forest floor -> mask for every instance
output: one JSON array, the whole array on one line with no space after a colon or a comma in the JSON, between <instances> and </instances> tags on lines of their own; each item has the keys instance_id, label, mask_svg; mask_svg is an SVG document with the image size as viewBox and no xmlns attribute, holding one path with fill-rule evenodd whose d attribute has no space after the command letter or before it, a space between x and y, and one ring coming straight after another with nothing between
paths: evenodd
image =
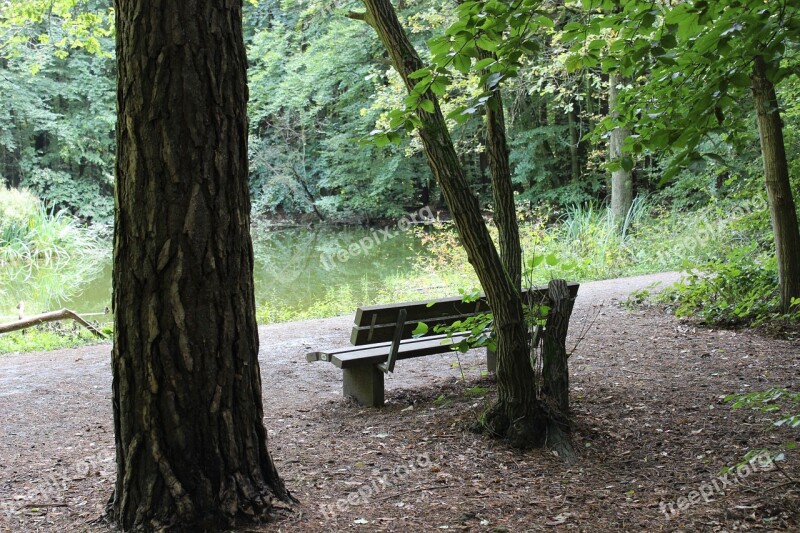
<instances>
[{"instance_id":1,"label":"forest floor","mask_svg":"<svg viewBox=\"0 0 800 533\"><path fill-rule=\"evenodd\" d=\"M341 371L326 363L306 364L304 354L312 349L347 345L352 316L260 326L262 376L269 447L286 484L300 503L290 507L279 504L277 520L253 531L275 532L392 531L680 531L800 531L800 487L786 476L800 480L800 452L788 453L785 461L749 465L725 477L720 470L737 464L750 448L774 448L797 437L797 430L771 430L769 414L730 408L721 398L729 394L777 386L800 389L800 341L769 338L753 332L702 328L677 320L656 307L630 310L622 305L630 292L657 282L675 281L675 273L584 283L576 303L568 348L578 343L570 359L574 443L580 460L571 466L542 449L523 453L467 430L493 398L493 382L486 376L483 350L401 361L387 381L387 405L382 409L363 408L341 397ZM0 356L0 531L109 531L107 524L97 521L113 489L114 445L111 406L110 346L106 344L75 349Z\"/></svg>"}]
</instances>

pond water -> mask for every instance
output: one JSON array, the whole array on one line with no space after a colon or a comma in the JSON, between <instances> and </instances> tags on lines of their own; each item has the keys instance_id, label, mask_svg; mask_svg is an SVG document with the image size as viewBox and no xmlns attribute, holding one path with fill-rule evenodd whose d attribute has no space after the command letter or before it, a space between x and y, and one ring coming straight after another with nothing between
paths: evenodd
<instances>
[{"instance_id":1,"label":"pond water","mask_svg":"<svg viewBox=\"0 0 800 533\"><path fill-rule=\"evenodd\" d=\"M420 238L414 231L356 228L321 228L261 229L254 226L253 233L255 261L254 275L257 307L261 309L279 304L283 308L303 309L346 287L350 298L359 303L368 301L384 287L384 281L391 277L407 275L413 271L416 255L426 253ZM27 315L66 307L85 314L100 313L111 304L111 250L106 260L93 269L87 279L73 288L67 296L54 294L52 288L45 298L33 283L7 287L0 301L0 321L8 320L14 315L16 302L25 299Z\"/></svg>"}]
</instances>

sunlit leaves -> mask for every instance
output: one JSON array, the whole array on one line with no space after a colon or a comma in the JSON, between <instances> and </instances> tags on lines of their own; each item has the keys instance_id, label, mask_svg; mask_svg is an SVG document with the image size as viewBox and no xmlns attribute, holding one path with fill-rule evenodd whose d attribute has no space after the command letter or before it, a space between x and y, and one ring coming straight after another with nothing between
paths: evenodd
<instances>
[{"instance_id":1,"label":"sunlit leaves","mask_svg":"<svg viewBox=\"0 0 800 533\"><path fill-rule=\"evenodd\" d=\"M27 1L13 0L4 3L0 9L0 31L2 38L0 53L7 57L23 54L35 43L52 46L54 55L62 59L68 56L70 50L82 49L91 54L111 56L112 52L106 41L104 48L103 38L112 36L114 31L114 11L103 2L88 2L76 0L43 0Z\"/></svg>"}]
</instances>

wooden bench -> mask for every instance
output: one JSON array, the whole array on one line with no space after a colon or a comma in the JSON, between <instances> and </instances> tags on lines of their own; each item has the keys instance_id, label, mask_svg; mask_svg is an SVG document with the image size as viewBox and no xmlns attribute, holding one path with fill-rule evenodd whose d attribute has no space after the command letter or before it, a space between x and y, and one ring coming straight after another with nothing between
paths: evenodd
<instances>
[{"instance_id":1,"label":"wooden bench","mask_svg":"<svg viewBox=\"0 0 800 533\"><path fill-rule=\"evenodd\" d=\"M466 304L460 296L434 300L361 307L356 312L350 342L354 346L307 353L307 362L324 361L332 363L343 370L343 395L355 398L361 405L380 406L384 404L384 373L393 372L395 362L399 360L449 352L453 346L468 336L468 332L456 334L449 340L445 335L432 333L436 324L450 325L481 313L491 312L485 297ZM547 287L538 287L522 293L524 302L537 304L547 301ZM412 333L420 322L427 324L429 333L422 337L414 338ZM489 371L495 371L495 355L487 350L487 366ZM579 287L578 283L569 283L570 297L575 298Z\"/></svg>"}]
</instances>

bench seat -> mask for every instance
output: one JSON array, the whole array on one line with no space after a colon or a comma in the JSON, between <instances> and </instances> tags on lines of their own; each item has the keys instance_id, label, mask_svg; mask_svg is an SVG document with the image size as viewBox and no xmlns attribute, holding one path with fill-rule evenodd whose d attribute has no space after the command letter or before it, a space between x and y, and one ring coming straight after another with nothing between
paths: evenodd
<instances>
[{"instance_id":1,"label":"bench seat","mask_svg":"<svg viewBox=\"0 0 800 533\"><path fill-rule=\"evenodd\" d=\"M433 331L437 324L452 326L477 315L491 312L484 295L473 301L464 303L462 296L432 300L360 307L356 312L350 340L353 346L309 352L305 357L308 362L322 361L331 363L343 371L343 391L345 397L354 397L361 405L380 406L384 404L384 374L393 371L394 361L450 352L453 346L469 336L469 332L453 334L451 338ZM539 287L521 291L521 297L525 305L539 305L547 302L547 287ZM496 366L496 355L487 349L487 369L494 373ZM428 334L414 339L413 334L419 323L428 325ZM579 284L569 282L568 289L572 299L577 295Z\"/></svg>"},{"instance_id":2,"label":"bench seat","mask_svg":"<svg viewBox=\"0 0 800 533\"><path fill-rule=\"evenodd\" d=\"M375 365L387 362L392 342L384 342L375 344L313 352L306 355L307 362L323 361L330 362L339 368L344 369L367 365ZM454 334L450 340L444 335L439 335L408 339L401 341L396 358L398 360L450 352L452 344L456 344L468 336L465 332L461 334Z\"/></svg>"}]
</instances>

